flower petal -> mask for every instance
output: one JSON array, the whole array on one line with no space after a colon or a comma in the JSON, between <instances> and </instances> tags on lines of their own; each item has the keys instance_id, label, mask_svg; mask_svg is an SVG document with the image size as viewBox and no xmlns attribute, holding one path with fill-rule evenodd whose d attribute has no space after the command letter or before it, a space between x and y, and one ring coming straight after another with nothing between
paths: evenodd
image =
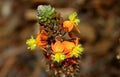
<instances>
[{"instance_id":1,"label":"flower petal","mask_svg":"<svg viewBox=\"0 0 120 77\"><path fill-rule=\"evenodd\" d=\"M40 39L40 35L39 34L36 38L36 41L39 46L42 46L47 45L48 42L47 41L43 41Z\"/></svg>"},{"instance_id":2,"label":"flower petal","mask_svg":"<svg viewBox=\"0 0 120 77\"><path fill-rule=\"evenodd\" d=\"M63 44L59 41L57 41L57 43L56 41L54 45L52 45L52 50L57 53L59 52L63 52L64 48Z\"/></svg>"},{"instance_id":3,"label":"flower petal","mask_svg":"<svg viewBox=\"0 0 120 77\"><path fill-rule=\"evenodd\" d=\"M68 52L72 51L72 50L75 46L75 44L73 42L65 41L61 43L64 45L64 53L68 53Z\"/></svg>"},{"instance_id":4,"label":"flower petal","mask_svg":"<svg viewBox=\"0 0 120 77\"><path fill-rule=\"evenodd\" d=\"M69 33L73 28L74 26L74 23L70 21L65 21L63 22L63 26L66 30L67 28Z\"/></svg>"}]
</instances>

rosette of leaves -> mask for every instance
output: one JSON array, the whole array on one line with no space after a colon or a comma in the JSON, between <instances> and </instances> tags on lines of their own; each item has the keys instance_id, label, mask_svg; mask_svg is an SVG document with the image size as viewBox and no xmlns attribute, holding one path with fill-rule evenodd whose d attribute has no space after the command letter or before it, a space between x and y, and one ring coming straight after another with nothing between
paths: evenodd
<instances>
[{"instance_id":1,"label":"rosette of leaves","mask_svg":"<svg viewBox=\"0 0 120 77\"><path fill-rule=\"evenodd\" d=\"M37 15L39 23L41 26L53 26L55 22L56 14L56 12L54 8L53 8L49 5L39 5L37 9Z\"/></svg>"}]
</instances>

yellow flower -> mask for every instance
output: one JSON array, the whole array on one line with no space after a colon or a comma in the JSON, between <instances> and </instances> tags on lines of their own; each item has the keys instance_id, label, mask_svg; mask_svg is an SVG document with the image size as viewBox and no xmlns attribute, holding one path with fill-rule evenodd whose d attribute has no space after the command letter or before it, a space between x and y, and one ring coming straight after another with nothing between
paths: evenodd
<instances>
[{"instance_id":1,"label":"yellow flower","mask_svg":"<svg viewBox=\"0 0 120 77\"><path fill-rule=\"evenodd\" d=\"M74 22L77 26L80 21L77 16L77 13L75 12L73 13L69 16L69 20L72 22Z\"/></svg>"},{"instance_id":2,"label":"yellow flower","mask_svg":"<svg viewBox=\"0 0 120 77\"><path fill-rule=\"evenodd\" d=\"M77 56L78 58L80 54L81 55L84 49L83 48L81 44L80 44L76 46L75 46L72 51L71 54L71 56L73 56L77 58Z\"/></svg>"},{"instance_id":3,"label":"yellow flower","mask_svg":"<svg viewBox=\"0 0 120 77\"><path fill-rule=\"evenodd\" d=\"M31 38L26 41L27 46L28 44L28 49L32 49L31 50L35 49L36 45L36 41L33 37L32 35Z\"/></svg>"},{"instance_id":4,"label":"yellow flower","mask_svg":"<svg viewBox=\"0 0 120 77\"><path fill-rule=\"evenodd\" d=\"M54 55L52 55L53 61L55 61L59 63L59 62L64 60L65 59L65 55L61 53L57 53Z\"/></svg>"},{"instance_id":5,"label":"yellow flower","mask_svg":"<svg viewBox=\"0 0 120 77\"><path fill-rule=\"evenodd\" d=\"M52 54L53 61L59 62L64 60L65 58L65 56L63 52L64 48L63 44L59 41L56 41L58 42L54 42L56 43L51 45L52 49L52 50L53 56Z\"/></svg>"}]
</instances>

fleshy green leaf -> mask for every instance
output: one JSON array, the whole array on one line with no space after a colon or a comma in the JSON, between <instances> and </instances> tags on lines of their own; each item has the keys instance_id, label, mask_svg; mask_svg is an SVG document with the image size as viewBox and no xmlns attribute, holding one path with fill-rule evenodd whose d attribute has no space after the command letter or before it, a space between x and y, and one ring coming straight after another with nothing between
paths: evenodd
<instances>
[{"instance_id":1,"label":"fleshy green leaf","mask_svg":"<svg viewBox=\"0 0 120 77\"><path fill-rule=\"evenodd\" d=\"M39 21L40 25L41 24L45 23L50 20L51 21L55 16L55 9L53 8L49 5L40 5L39 7L38 5L37 12L37 16L39 17L37 17Z\"/></svg>"}]
</instances>

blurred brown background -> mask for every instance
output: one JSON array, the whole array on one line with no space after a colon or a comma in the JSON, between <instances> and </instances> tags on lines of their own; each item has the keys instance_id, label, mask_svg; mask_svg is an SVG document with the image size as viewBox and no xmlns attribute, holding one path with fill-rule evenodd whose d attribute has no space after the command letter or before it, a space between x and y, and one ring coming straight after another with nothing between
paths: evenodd
<instances>
[{"instance_id":1,"label":"blurred brown background","mask_svg":"<svg viewBox=\"0 0 120 77\"><path fill-rule=\"evenodd\" d=\"M81 31L81 35L79 35L81 39L80 41L83 45L85 50L83 55L82 55L80 72L78 77L120 77L120 0L0 0L0 77L54 77L52 76L48 76L48 74L44 71L45 67L45 66L41 61L42 56L39 48L37 48L33 51L27 50L27 47L25 43L28 38L32 35L36 35L39 25L37 22L36 15L36 9L38 5L50 5L56 8L57 11L60 12L65 19L73 12L76 11L81 21L79 25L79 27Z\"/></svg>"}]
</instances>

